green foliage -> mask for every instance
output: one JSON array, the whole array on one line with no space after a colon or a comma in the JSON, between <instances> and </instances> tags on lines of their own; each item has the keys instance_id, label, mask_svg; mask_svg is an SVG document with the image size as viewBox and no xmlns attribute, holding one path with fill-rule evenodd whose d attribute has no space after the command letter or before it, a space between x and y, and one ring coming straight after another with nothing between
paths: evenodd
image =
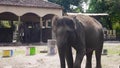
<instances>
[{"instance_id":1,"label":"green foliage","mask_svg":"<svg viewBox=\"0 0 120 68\"><path fill-rule=\"evenodd\" d=\"M100 19L100 23L102 23L103 27L107 27L105 28L109 29L109 27L108 23L106 23L108 17L101 17Z\"/></svg>"},{"instance_id":2,"label":"green foliage","mask_svg":"<svg viewBox=\"0 0 120 68\"><path fill-rule=\"evenodd\" d=\"M88 11L86 12L93 13L103 13L107 11L107 7L105 3L107 2L104 0L91 0Z\"/></svg>"},{"instance_id":3,"label":"green foliage","mask_svg":"<svg viewBox=\"0 0 120 68\"><path fill-rule=\"evenodd\" d=\"M116 22L118 23L113 23L113 29L115 29L117 33L117 36L120 36L120 22Z\"/></svg>"},{"instance_id":4,"label":"green foliage","mask_svg":"<svg viewBox=\"0 0 120 68\"><path fill-rule=\"evenodd\" d=\"M107 3L109 7L110 20L111 20L113 27L112 25L113 29L115 29L117 32L117 36L120 36L120 0L114 0L112 1L108 1L108 3Z\"/></svg>"},{"instance_id":5,"label":"green foliage","mask_svg":"<svg viewBox=\"0 0 120 68\"><path fill-rule=\"evenodd\" d=\"M81 4L83 0L48 0L48 1L61 5L63 7L63 11L66 12L72 12L73 9L70 8L70 4L71 5L79 6L80 2Z\"/></svg>"},{"instance_id":6,"label":"green foliage","mask_svg":"<svg viewBox=\"0 0 120 68\"><path fill-rule=\"evenodd\" d=\"M78 8L76 8L72 10L74 11L72 12L81 12L82 10Z\"/></svg>"},{"instance_id":7,"label":"green foliage","mask_svg":"<svg viewBox=\"0 0 120 68\"><path fill-rule=\"evenodd\" d=\"M101 18L101 23L102 21L103 26L107 27L109 29L116 29L117 30L117 34L120 34L120 25L117 24L120 24L120 0L90 0L89 8L87 11L87 13L108 13L109 15L108 19L106 18ZM86 2L86 4L89 0L47 0L49 1L60 5L64 7L64 12L80 12L84 11L82 10L82 6L79 4L83 4L81 3ZM70 5L74 5L78 7L74 9L70 8Z\"/></svg>"},{"instance_id":8,"label":"green foliage","mask_svg":"<svg viewBox=\"0 0 120 68\"><path fill-rule=\"evenodd\" d=\"M89 7L89 10L88 8L87 12L92 13L108 13L109 14L109 18L107 19L110 21L105 20L108 22L104 22L103 25L105 25L107 28L108 26L109 25L110 26L111 25L113 25L110 27L113 27L111 28L109 27L110 30L111 29L116 29L118 35L120 35L120 0L91 0ZM102 19L102 23L104 20L106 19ZM106 23L110 23L111 24L105 24Z\"/></svg>"},{"instance_id":9,"label":"green foliage","mask_svg":"<svg viewBox=\"0 0 120 68\"><path fill-rule=\"evenodd\" d=\"M11 26L9 22L10 21L1 21L0 23L0 27L5 28L11 28Z\"/></svg>"}]
</instances>

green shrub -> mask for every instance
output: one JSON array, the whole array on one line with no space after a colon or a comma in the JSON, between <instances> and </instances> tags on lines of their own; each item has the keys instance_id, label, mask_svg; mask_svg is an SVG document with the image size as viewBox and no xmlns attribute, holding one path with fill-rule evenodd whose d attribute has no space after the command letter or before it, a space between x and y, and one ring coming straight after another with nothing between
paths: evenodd
<instances>
[{"instance_id":1,"label":"green shrub","mask_svg":"<svg viewBox=\"0 0 120 68\"><path fill-rule=\"evenodd\" d=\"M119 36L120 36L120 22L115 23L113 25L113 29L117 30L116 31L116 35Z\"/></svg>"}]
</instances>

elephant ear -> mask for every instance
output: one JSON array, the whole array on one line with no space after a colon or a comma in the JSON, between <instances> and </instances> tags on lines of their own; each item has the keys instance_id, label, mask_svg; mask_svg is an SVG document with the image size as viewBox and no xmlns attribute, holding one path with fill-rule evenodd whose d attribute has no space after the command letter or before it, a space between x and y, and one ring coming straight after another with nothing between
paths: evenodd
<instances>
[{"instance_id":1,"label":"elephant ear","mask_svg":"<svg viewBox=\"0 0 120 68\"><path fill-rule=\"evenodd\" d=\"M52 28L53 32L56 32L57 27L56 29L57 25L57 22L59 18L58 16L54 16L52 20Z\"/></svg>"}]
</instances>

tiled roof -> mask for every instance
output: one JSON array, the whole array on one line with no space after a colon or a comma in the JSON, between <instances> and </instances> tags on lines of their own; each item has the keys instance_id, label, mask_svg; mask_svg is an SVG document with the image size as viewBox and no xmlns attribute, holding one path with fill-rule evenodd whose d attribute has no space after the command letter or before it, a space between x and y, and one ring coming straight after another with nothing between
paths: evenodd
<instances>
[{"instance_id":1,"label":"tiled roof","mask_svg":"<svg viewBox=\"0 0 120 68\"><path fill-rule=\"evenodd\" d=\"M28 7L32 7L45 8L57 8L61 9L62 7L59 5L51 2L40 0L0 0L0 5L4 5L13 6L19 6Z\"/></svg>"}]
</instances>

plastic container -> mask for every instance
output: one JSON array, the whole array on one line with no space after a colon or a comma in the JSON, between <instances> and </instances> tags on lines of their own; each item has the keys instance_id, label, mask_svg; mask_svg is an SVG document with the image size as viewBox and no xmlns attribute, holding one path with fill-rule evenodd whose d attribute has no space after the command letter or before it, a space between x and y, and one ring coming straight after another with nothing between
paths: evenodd
<instances>
[{"instance_id":1,"label":"plastic container","mask_svg":"<svg viewBox=\"0 0 120 68\"><path fill-rule=\"evenodd\" d=\"M36 53L36 48L34 47L27 47L26 54L27 56L31 55L35 55Z\"/></svg>"},{"instance_id":2,"label":"plastic container","mask_svg":"<svg viewBox=\"0 0 120 68\"><path fill-rule=\"evenodd\" d=\"M50 39L48 41L48 55L52 55L56 54L56 47L55 49L56 40Z\"/></svg>"},{"instance_id":3,"label":"plastic container","mask_svg":"<svg viewBox=\"0 0 120 68\"><path fill-rule=\"evenodd\" d=\"M13 52L14 54L13 50L3 50L3 57L9 57L13 56Z\"/></svg>"}]
</instances>

